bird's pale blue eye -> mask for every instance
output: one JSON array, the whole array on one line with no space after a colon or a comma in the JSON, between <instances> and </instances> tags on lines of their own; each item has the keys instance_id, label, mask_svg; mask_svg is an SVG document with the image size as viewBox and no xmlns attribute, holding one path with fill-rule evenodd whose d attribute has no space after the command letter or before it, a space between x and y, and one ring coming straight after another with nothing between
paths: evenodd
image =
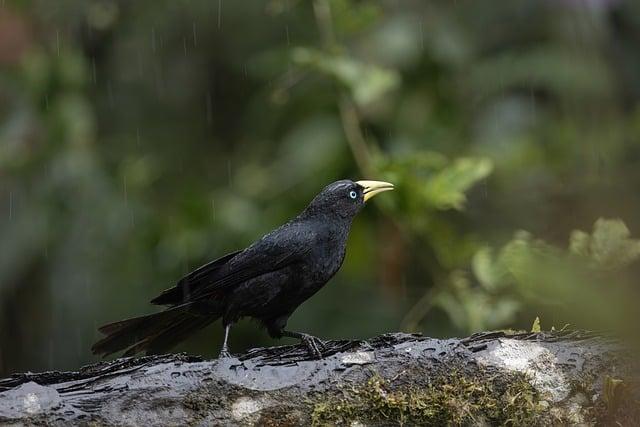
<instances>
[{"instance_id":1,"label":"bird's pale blue eye","mask_svg":"<svg viewBox=\"0 0 640 427\"><path fill-rule=\"evenodd\" d=\"M357 198L357 192L353 190L351 192L350 190L349 196L350 198L355 199Z\"/></svg>"}]
</instances>

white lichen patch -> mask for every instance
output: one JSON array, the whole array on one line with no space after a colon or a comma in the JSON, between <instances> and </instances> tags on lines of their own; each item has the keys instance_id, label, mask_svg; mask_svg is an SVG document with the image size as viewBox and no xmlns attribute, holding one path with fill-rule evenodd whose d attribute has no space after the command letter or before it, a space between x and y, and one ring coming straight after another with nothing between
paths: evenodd
<instances>
[{"instance_id":1,"label":"white lichen patch","mask_svg":"<svg viewBox=\"0 0 640 427\"><path fill-rule=\"evenodd\" d=\"M247 417L257 413L263 409L268 406L265 402L261 400L248 397L241 397L232 404L231 409L232 417L237 421L243 420Z\"/></svg>"},{"instance_id":2,"label":"white lichen patch","mask_svg":"<svg viewBox=\"0 0 640 427\"><path fill-rule=\"evenodd\" d=\"M341 362L345 365L362 365L372 363L375 361L375 355L373 352L357 351L359 352L349 353L345 354L341 359Z\"/></svg>"},{"instance_id":3,"label":"white lichen patch","mask_svg":"<svg viewBox=\"0 0 640 427\"><path fill-rule=\"evenodd\" d=\"M0 401L4 402L0 410L0 418L18 418L23 417L25 413L31 415L42 413L53 408L61 406L62 402L59 394L53 387L42 386L33 382L28 382L10 390L0 393Z\"/></svg>"},{"instance_id":4,"label":"white lichen patch","mask_svg":"<svg viewBox=\"0 0 640 427\"><path fill-rule=\"evenodd\" d=\"M567 398L570 392L570 386L564 374L558 366L555 355L538 342L509 339L499 339L497 343L478 354L478 360L484 364L503 368L512 371L524 373L531 378L531 384L543 395L552 402L558 402Z\"/></svg>"},{"instance_id":5,"label":"white lichen patch","mask_svg":"<svg viewBox=\"0 0 640 427\"><path fill-rule=\"evenodd\" d=\"M23 401L23 406L25 411L30 414L33 414L40 411L42 409L41 405L39 401L39 397L34 393L29 393L24 396Z\"/></svg>"}]
</instances>

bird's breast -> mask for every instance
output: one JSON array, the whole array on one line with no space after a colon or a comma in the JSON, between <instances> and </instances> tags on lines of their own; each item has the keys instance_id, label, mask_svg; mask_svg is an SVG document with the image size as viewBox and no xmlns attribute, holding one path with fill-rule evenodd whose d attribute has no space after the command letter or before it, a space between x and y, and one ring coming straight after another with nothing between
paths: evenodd
<instances>
[{"instance_id":1,"label":"bird's breast","mask_svg":"<svg viewBox=\"0 0 640 427\"><path fill-rule=\"evenodd\" d=\"M312 249L307 267L311 275L315 282L322 285L328 281L340 268L344 259L346 251L346 239L340 238L341 236L332 235L328 233L320 237Z\"/></svg>"}]
</instances>

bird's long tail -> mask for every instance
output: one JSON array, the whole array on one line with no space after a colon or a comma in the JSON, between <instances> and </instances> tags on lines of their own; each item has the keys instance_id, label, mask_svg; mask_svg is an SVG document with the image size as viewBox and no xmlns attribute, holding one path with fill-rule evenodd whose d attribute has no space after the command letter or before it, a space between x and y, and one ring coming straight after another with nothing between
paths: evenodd
<instances>
[{"instance_id":1,"label":"bird's long tail","mask_svg":"<svg viewBox=\"0 0 640 427\"><path fill-rule=\"evenodd\" d=\"M144 351L148 354L155 354L163 352L174 346L196 331L217 320L220 316L212 315L202 315L189 310L189 307L180 306L157 313L124 320L108 324L98 328L106 336L92 346L92 353L105 356L126 349L125 356L129 356Z\"/></svg>"}]
</instances>

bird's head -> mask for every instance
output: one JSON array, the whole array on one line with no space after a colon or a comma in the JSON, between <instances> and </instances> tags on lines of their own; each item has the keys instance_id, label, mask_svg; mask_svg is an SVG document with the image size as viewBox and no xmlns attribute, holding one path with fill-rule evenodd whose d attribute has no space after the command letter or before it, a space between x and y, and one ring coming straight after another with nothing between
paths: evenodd
<instances>
[{"instance_id":1,"label":"bird's head","mask_svg":"<svg viewBox=\"0 0 640 427\"><path fill-rule=\"evenodd\" d=\"M340 180L327 186L314 198L305 211L307 214L336 214L341 217L346 218L352 218L357 214L367 201L377 194L394 189L393 184L387 182L363 180L363 181Z\"/></svg>"}]
</instances>

